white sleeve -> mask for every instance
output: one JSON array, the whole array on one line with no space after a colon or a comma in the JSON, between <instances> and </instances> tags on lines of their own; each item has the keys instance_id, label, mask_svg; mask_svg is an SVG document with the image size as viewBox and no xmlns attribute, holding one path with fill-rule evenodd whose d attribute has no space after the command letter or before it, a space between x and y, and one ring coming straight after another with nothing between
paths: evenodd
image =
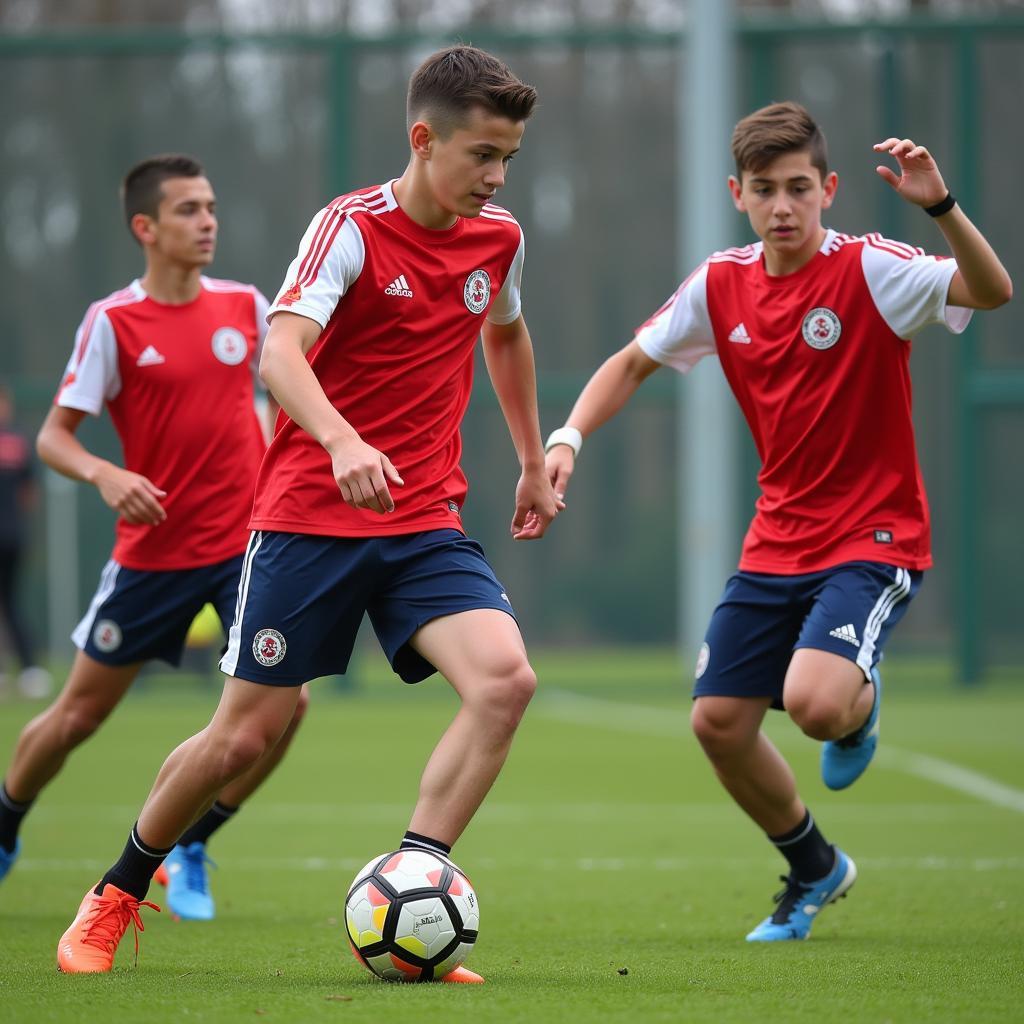
<instances>
[{"instance_id":1,"label":"white sleeve","mask_svg":"<svg viewBox=\"0 0 1024 1024\"><path fill-rule=\"evenodd\" d=\"M521 310L521 279L525 256L525 239L520 227L520 243L501 289L491 305L486 318L490 322L501 325L511 323L519 317Z\"/></svg>"},{"instance_id":2,"label":"white sleeve","mask_svg":"<svg viewBox=\"0 0 1024 1024\"><path fill-rule=\"evenodd\" d=\"M56 400L57 405L97 415L101 412L105 401L114 399L121 389L116 337L111 323L105 311L95 312L90 310L76 332L74 350L66 368L64 379Z\"/></svg>"},{"instance_id":3,"label":"white sleeve","mask_svg":"<svg viewBox=\"0 0 1024 1024\"><path fill-rule=\"evenodd\" d=\"M301 241L297 255L290 265L283 284L267 314L268 319L281 310L299 314L314 320L324 329L341 298L358 277L363 267L365 252L362 236L352 217L328 206L314 218Z\"/></svg>"},{"instance_id":4,"label":"white sleeve","mask_svg":"<svg viewBox=\"0 0 1024 1024\"><path fill-rule=\"evenodd\" d=\"M255 309L255 320L257 336L256 343L250 367L253 377L254 387L257 394L265 392L266 388L259 374L259 366L264 343L269 327L267 318L269 305L268 300L258 288L253 288L253 294Z\"/></svg>"},{"instance_id":5,"label":"white sleeve","mask_svg":"<svg viewBox=\"0 0 1024 1024\"><path fill-rule=\"evenodd\" d=\"M958 267L955 260L928 255L919 249L873 235L865 238L861 256L863 273L871 296L881 316L898 337L908 340L929 324L942 323L954 334L963 333L974 311L947 304L949 284Z\"/></svg>"},{"instance_id":6,"label":"white sleeve","mask_svg":"<svg viewBox=\"0 0 1024 1024\"><path fill-rule=\"evenodd\" d=\"M670 299L642 325L636 330L635 339L640 347L650 358L684 373L689 371L702 357L716 354L715 340L707 305L707 283L708 265L706 261L684 281Z\"/></svg>"}]
</instances>

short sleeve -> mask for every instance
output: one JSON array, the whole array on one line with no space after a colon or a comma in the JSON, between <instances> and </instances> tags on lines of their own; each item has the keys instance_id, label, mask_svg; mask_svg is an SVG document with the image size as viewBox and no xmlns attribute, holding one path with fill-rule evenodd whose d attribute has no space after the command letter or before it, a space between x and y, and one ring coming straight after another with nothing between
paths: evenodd
<instances>
[{"instance_id":1,"label":"short sleeve","mask_svg":"<svg viewBox=\"0 0 1024 1024\"><path fill-rule=\"evenodd\" d=\"M265 391L266 389L259 375L259 366L265 340L269 329L268 318L269 303L267 299L259 289L254 288L253 293L255 312L255 322L257 335L256 343L250 368L253 374L254 385L257 391Z\"/></svg>"},{"instance_id":2,"label":"short sleeve","mask_svg":"<svg viewBox=\"0 0 1024 1024\"><path fill-rule=\"evenodd\" d=\"M520 227L520 240L518 248L501 289L495 298L487 314L487 321L500 325L509 324L519 317L521 310L521 280L525 257L525 238Z\"/></svg>"},{"instance_id":3,"label":"short sleeve","mask_svg":"<svg viewBox=\"0 0 1024 1024\"><path fill-rule=\"evenodd\" d=\"M99 415L105 402L113 399L120 393L121 385L115 332L106 312L92 307L76 332L75 346L55 401L56 405Z\"/></svg>"},{"instance_id":4,"label":"short sleeve","mask_svg":"<svg viewBox=\"0 0 1024 1024\"><path fill-rule=\"evenodd\" d=\"M327 207L314 218L300 242L299 249L286 274L284 283L267 313L268 319L281 310L309 317L324 328L332 317L339 301L361 273L365 256L363 238L353 218L333 207Z\"/></svg>"},{"instance_id":5,"label":"short sleeve","mask_svg":"<svg viewBox=\"0 0 1024 1024\"><path fill-rule=\"evenodd\" d=\"M954 334L962 333L971 319L973 310L947 305L950 281L958 269L955 260L926 254L922 250L875 235L865 237L861 255L863 273L871 296L881 316L899 338L910 339L926 326L935 323L942 323Z\"/></svg>"},{"instance_id":6,"label":"short sleeve","mask_svg":"<svg viewBox=\"0 0 1024 1024\"><path fill-rule=\"evenodd\" d=\"M680 372L688 372L702 357L716 354L714 335L707 304L707 283L708 265L706 261L686 279L667 302L636 330L635 339L643 351L651 358Z\"/></svg>"}]
</instances>

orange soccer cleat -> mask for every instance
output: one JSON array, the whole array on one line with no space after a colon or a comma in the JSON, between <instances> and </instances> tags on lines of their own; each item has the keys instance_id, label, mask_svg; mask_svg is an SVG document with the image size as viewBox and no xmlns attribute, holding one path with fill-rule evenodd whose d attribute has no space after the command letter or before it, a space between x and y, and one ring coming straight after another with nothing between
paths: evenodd
<instances>
[{"instance_id":1,"label":"orange soccer cleat","mask_svg":"<svg viewBox=\"0 0 1024 1024\"><path fill-rule=\"evenodd\" d=\"M463 966L459 966L439 980L446 983L479 984L485 983L485 979L481 976Z\"/></svg>"},{"instance_id":2,"label":"orange soccer cleat","mask_svg":"<svg viewBox=\"0 0 1024 1024\"><path fill-rule=\"evenodd\" d=\"M64 973L102 973L111 971L117 947L129 924L134 926L136 961L138 956L138 931L145 931L140 916L140 908L145 905L159 912L160 908L152 902L139 900L108 882L99 896L91 888L83 899L76 917L59 941L57 953L57 968Z\"/></svg>"}]
</instances>

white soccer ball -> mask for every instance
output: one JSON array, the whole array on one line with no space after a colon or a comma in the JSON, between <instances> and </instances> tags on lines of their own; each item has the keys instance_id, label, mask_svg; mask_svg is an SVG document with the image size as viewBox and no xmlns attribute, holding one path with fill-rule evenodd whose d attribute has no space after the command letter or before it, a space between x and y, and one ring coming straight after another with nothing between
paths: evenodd
<instances>
[{"instance_id":1,"label":"white soccer ball","mask_svg":"<svg viewBox=\"0 0 1024 1024\"><path fill-rule=\"evenodd\" d=\"M479 923L479 908L476 894L467 877L451 861L426 851L404 850L380 855L369 862L355 877L346 901L346 922L351 948L357 960L379 978L389 981L423 982L441 978L464 962L477 938Z\"/></svg>"}]
</instances>

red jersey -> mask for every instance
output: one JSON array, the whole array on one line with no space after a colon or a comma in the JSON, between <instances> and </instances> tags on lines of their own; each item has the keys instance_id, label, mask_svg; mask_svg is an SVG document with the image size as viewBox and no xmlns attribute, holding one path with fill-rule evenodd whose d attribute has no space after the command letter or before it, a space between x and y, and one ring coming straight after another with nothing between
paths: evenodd
<instances>
[{"instance_id":1,"label":"red jersey","mask_svg":"<svg viewBox=\"0 0 1024 1024\"><path fill-rule=\"evenodd\" d=\"M804 268L786 276L769 276L764 268L762 243L713 254L683 283L673 297L637 331L637 342L650 357L684 372L705 355L717 354L753 436L762 464L758 479L762 492L742 548L741 570L785 575L812 572L851 560L872 560L919 570L931 567L929 510L916 454L911 414L910 339L926 325L940 321L956 334L966 327L971 311L947 306L946 299L956 263L874 234L859 238L828 231L820 249Z\"/></svg>"},{"instance_id":2,"label":"red jersey","mask_svg":"<svg viewBox=\"0 0 1024 1024\"><path fill-rule=\"evenodd\" d=\"M266 298L253 286L203 277L200 297L184 305L164 305L147 296L139 281L90 306L76 336L75 347L54 404L98 415L106 403L123 448L125 468L145 476L168 494L161 502L168 518L154 527L118 520L113 559L127 569L156 570L194 568L222 561L245 551L253 483L265 445L254 404L254 378L265 329Z\"/></svg>"},{"instance_id":3,"label":"red jersey","mask_svg":"<svg viewBox=\"0 0 1024 1024\"><path fill-rule=\"evenodd\" d=\"M503 325L519 317L524 242L520 226L508 212L488 203L477 218L461 218L448 230L429 230L417 224L399 208L390 183L337 198L312 220L269 315L284 310L311 318L324 329L307 357L325 395L365 442L388 456L406 483L391 488L396 510L385 516L345 505L333 476L330 458L320 444L283 413L258 475L251 528L285 532L337 536L381 536L444 528L461 529L460 512L468 487L460 466L461 442L459 430L470 396L475 346L484 318Z\"/></svg>"}]
</instances>

